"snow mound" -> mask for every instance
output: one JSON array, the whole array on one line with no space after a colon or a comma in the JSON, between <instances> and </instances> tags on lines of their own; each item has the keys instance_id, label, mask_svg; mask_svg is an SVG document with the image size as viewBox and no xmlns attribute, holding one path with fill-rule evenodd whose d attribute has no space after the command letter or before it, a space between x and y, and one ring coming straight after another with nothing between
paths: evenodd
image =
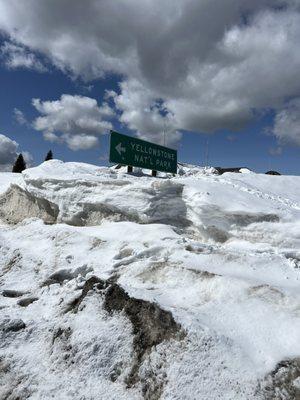
<instances>
[{"instance_id":1,"label":"snow mound","mask_svg":"<svg viewBox=\"0 0 300 400\"><path fill-rule=\"evenodd\" d=\"M300 283L300 177L262 175L253 173L216 175L212 170L183 165L183 172L175 177L162 174L155 179L142 171L127 174L125 170L52 160L17 176L0 174L0 217L2 221L0 232L0 273L1 283L0 306L0 398L59 399L180 399L230 400L295 399L299 396L300 352Z\"/></svg>"},{"instance_id":2,"label":"snow mound","mask_svg":"<svg viewBox=\"0 0 300 400\"><path fill-rule=\"evenodd\" d=\"M42 218L46 222L64 222L74 226L93 225L98 225L105 219L115 221L133 221L141 223L171 223L178 226L184 226L188 224L186 217L186 207L182 197L183 185L168 179L153 180L149 177L139 178L127 176L124 173L107 168L101 168L79 163L63 163L55 159L38 167L27 170L23 173L23 180L18 188L17 184L10 188L9 192L5 193L0 200L5 205L2 210L2 218L9 222L14 223L22 221L26 216ZM24 210L12 214L11 210L22 209ZM49 215L49 209L53 210Z\"/></svg>"},{"instance_id":3,"label":"snow mound","mask_svg":"<svg viewBox=\"0 0 300 400\"><path fill-rule=\"evenodd\" d=\"M241 168L240 171L240 173L253 173L250 169L246 168Z\"/></svg>"}]
</instances>

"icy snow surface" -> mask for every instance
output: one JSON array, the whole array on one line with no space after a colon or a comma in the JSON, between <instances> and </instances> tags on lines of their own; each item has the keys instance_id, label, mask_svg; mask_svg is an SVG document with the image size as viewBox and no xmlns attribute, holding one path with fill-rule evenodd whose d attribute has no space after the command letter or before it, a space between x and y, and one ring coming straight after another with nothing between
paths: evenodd
<instances>
[{"instance_id":1,"label":"icy snow surface","mask_svg":"<svg viewBox=\"0 0 300 400\"><path fill-rule=\"evenodd\" d=\"M299 359L300 352L300 177L263 175L253 173L216 175L214 170L182 165L176 177L161 174L156 179L139 170L130 175L124 170L53 160L26 171L21 175L0 173L0 264L1 268L0 325L0 399L195 399L293 399L282 387L275 390L277 397L269 397L264 390L266 378L281 361ZM138 370L139 379L132 384L127 382L135 360L135 329L124 311L109 313L105 307L105 292L91 287L75 312L71 305L84 293L84 284L92 277L119 284L131 298L148 301L171 313L183 333L181 337L162 340L139 359ZM58 211L53 224L45 224L48 203ZM36 214L39 207L45 207L46 211ZM34 199L39 199L35 206L30 206ZM298 390L295 383L292 390Z\"/></svg>"}]
</instances>

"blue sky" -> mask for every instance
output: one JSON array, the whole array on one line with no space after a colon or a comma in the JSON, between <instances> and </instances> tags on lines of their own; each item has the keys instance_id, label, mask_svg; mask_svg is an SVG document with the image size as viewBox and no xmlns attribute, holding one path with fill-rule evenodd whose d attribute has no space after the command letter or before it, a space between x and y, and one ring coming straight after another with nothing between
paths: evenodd
<instances>
[{"instance_id":1,"label":"blue sky","mask_svg":"<svg viewBox=\"0 0 300 400\"><path fill-rule=\"evenodd\" d=\"M28 10L14 0L9 4L0 0L0 8L7 10L6 19L0 16L0 88L0 133L19 143L18 151L27 151L33 156L33 166L41 162L50 148L55 157L67 161L81 161L101 165L108 165L109 127L126 134L135 135L151 141L161 142L163 127L167 126L167 135L171 146L178 148L178 160L203 166L207 161L209 165L226 167L245 166L258 172L264 172L271 169L287 174L300 174L299 151L300 147L300 90L299 79L300 63L299 48L292 48L299 38L300 11L287 2L287 7L269 8L268 2L262 1L260 7L245 1L248 18L246 23L233 7L232 14L222 16L207 29L193 25L193 16L197 11L201 20L203 12L214 13L215 9L203 10L206 6L191 0L178 19L173 19L169 3L163 1L161 6L170 16L172 37L167 31L160 32L161 25L157 25L157 38L147 37L147 24L155 23L156 3L149 1L153 17L137 1L134 10L144 20L132 34L131 10L119 24L128 22L121 35L114 24L99 33L101 21L89 14L95 5L102 7L103 3L97 0L88 0L82 16L71 10L68 18L57 21L60 4L54 9L48 2L42 1L37 9ZM68 95L74 109L67 109L64 115L48 111L58 101L60 107L66 106L61 95ZM120 17L118 9L107 5L98 16L100 20L107 11L112 21ZM90 17L91 32L79 26L74 28L75 20ZM97 105L88 104L88 117L81 102L85 98L96 99ZM280 45L272 30L275 22L285 36L280 35ZM14 109L19 110L27 122L21 125L16 118ZM93 133L91 126L97 122L97 114L101 123ZM96 45L90 50L86 36ZM76 129L74 133L64 124L73 124ZM67 34L70 40L66 46L62 38ZM287 67L284 57L288 55L292 57ZM39 107L32 104L34 98L40 100ZM86 118L88 122L83 127L79 121ZM80 141L75 144L71 141L75 136ZM139 32L139 42L132 41ZM89 145L84 143L85 138L92 140ZM42 128L36 120L42 117ZM49 141L49 131L55 141ZM29 0L33 7L36 0ZM193 45L200 47L191 51ZM135 1L129 2L131 8Z\"/></svg>"},{"instance_id":2,"label":"blue sky","mask_svg":"<svg viewBox=\"0 0 300 400\"><path fill-rule=\"evenodd\" d=\"M0 132L19 143L21 149L29 151L32 155L34 164L39 164L51 148L56 158L66 161L78 161L92 163L98 165L108 165L109 133L101 137L100 146L91 150L84 150L72 151L64 144L50 143L44 139L42 134L29 126L19 125L14 116L14 109L17 108L23 112L28 120L32 121L38 114L31 103L32 98L39 98L43 100L56 100L63 94L77 94L92 97L101 102L105 89L118 90L118 78L101 79L88 83L93 85L93 90L87 91L85 82L79 81L74 81L64 74L54 69L49 73L42 73L20 69L21 70L9 70L1 64L0 71L0 99L1 109ZM208 147L208 164L215 166L246 166L258 172L265 172L270 169L274 169L286 174L300 174L299 149L294 146L284 146L280 155L270 155L269 149L277 146L274 136L265 134L265 129L272 124L274 116L270 113L261 120L252 123L240 132L221 131L214 134L194 133L184 131L182 138L177 146L179 161L203 165L207 157L207 145ZM134 134L129 130L120 124L115 119L113 128L125 134Z\"/></svg>"}]
</instances>

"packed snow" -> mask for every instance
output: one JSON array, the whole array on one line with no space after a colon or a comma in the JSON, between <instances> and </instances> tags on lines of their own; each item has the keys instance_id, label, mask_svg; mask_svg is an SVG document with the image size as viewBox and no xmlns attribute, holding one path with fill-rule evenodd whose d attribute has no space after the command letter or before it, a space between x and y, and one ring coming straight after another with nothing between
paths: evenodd
<instances>
[{"instance_id":1,"label":"packed snow","mask_svg":"<svg viewBox=\"0 0 300 400\"><path fill-rule=\"evenodd\" d=\"M0 263L1 269L0 324L0 399L173 399L235 400L244 399L300 399L300 177L263 175L248 171L218 175L214 169L182 164L176 176L161 173L156 178L139 169L128 175L125 168L118 169L52 160L18 174L0 173Z\"/></svg>"}]
</instances>

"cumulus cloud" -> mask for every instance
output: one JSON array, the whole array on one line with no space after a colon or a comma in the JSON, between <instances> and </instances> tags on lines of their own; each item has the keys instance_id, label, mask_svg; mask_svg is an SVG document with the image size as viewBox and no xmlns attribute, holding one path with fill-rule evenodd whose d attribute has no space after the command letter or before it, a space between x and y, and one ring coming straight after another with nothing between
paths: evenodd
<instances>
[{"instance_id":1,"label":"cumulus cloud","mask_svg":"<svg viewBox=\"0 0 300 400\"><path fill-rule=\"evenodd\" d=\"M19 144L17 142L2 134L0 134L0 171L6 171L11 172L12 168L12 166L14 163L19 153L18 148L19 148ZM27 152L23 152L23 154L25 161L29 164L31 164L33 159L32 158L31 154Z\"/></svg>"},{"instance_id":2,"label":"cumulus cloud","mask_svg":"<svg viewBox=\"0 0 300 400\"><path fill-rule=\"evenodd\" d=\"M94 136L82 134L78 134L73 136L69 135L63 135L63 138L66 142L69 148L73 150L73 151L82 150L87 150L92 148L98 146L99 142L98 143L98 138Z\"/></svg>"},{"instance_id":3,"label":"cumulus cloud","mask_svg":"<svg viewBox=\"0 0 300 400\"><path fill-rule=\"evenodd\" d=\"M1 170L6 169L6 165L11 165L15 160L17 155L18 143L12 140L6 136L2 134L0 134L0 166Z\"/></svg>"},{"instance_id":4,"label":"cumulus cloud","mask_svg":"<svg viewBox=\"0 0 300 400\"><path fill-rule=\"evenodd\" d=\"M0 53L5 60L5 64L9 69L13 69L22 68L34 70L38 72L45 72L48 70L37 57L31 52L23 46L19 45L9 42L5 42L0 49Z\"/></svg>"},{"instance_id":5,"label":"cumulus cloud","mask_svg":"<svg viewBox=\"0 0 300 400\"><path fill-rule=\"evenodd\" d=\"M300 146L300 97L291 101L280 111L276 115L274 125L273 132L278 139L280 143L284 144L286 143L291 144L295 144Z\"/></svg>"},{"instance_id":6,"label":"cumulus cloud","mask_svg":"<svg viewBox=\"0 0 300 400\"><path fill-rule=\"evenodd\" d=\"M298 0L162 0L158 2L154 0L119 0L111 1L87 0L83 2L71 0L29 0L25 2L0 0L0 28L13 43L44 55L58 68L74 77L79 76L86 80L100 78L111 72L121 76L120 91L112 95L119 113L120 121L143 136L161 141L163 126L174 141L180 137L179 131L183 129L198 132L214 132L220 129L240 130L250 121L266 110L283 111L286 99L300 95L300 83L299 79L300 61L299 43L300 37L300 5Z\"/></svg>"},{"instance_id":7,"label":"cumulus cloud","mask_svg":"<svg viewBox=\"0 0 300 400\"><path fill-rule=\"evenodd\" d=\"M117 108L121 113L119 118L120 122L124 124L132 130L136 131L139 137L167 145L173 145L180 139L181 134L176 128L176 123L174 117L164 106L163 102L158 99L154 99L151 91L146 89L139 81L133 79L125 81L120 84L121 92L119 95L114 92L108 92L106 96L112 97Z\"/></svg>"},{"instance_id":8,"label":"cumulus cloud","mask_svg":"<svg viewBox=\"0 0 300 400\"><path fill-rule=\"evenodd\" d=\"M32 103L35 108L40 114L33 122L33 127L38 131L43 132L44 136L47 141L66 143L71 150L86 150L98 146L98 136L105 134L113 127L109 120L114 116L114 112L105 101L100 107L95 99L88 97L76 95L71 95L63 94L59 100L53 101L42 101L39 99L33 99Z\"/></svg>"}]
</instances>

